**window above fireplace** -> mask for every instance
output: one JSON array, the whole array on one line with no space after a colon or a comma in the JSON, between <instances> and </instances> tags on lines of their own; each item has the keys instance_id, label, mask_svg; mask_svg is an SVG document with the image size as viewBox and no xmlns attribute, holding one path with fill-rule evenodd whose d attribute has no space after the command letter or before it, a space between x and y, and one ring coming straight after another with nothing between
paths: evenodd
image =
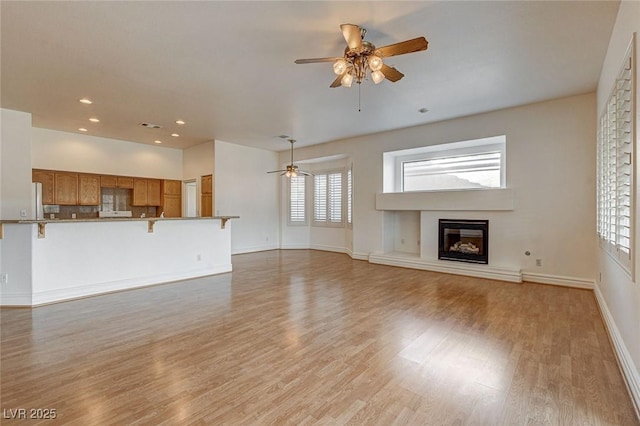
<instances>
[{"instance_id":1,"label":"window above fireplace","mask_svg":"<svg viewBox=\"0 0 640 426\"><path fill-rule=\"evenodd\" d=\"M480 189L493 189L506 187L505 147L506 137L502 136L428 146L404 150L394 151L384 153L384 192L442 191Z\"/></svg>"}]
</instances>

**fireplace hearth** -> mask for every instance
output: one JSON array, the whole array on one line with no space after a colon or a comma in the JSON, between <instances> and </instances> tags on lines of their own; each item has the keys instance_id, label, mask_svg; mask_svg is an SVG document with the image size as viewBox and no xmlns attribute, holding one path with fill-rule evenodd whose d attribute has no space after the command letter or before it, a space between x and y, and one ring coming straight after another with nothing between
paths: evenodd
<instances>
[{"instance_id":1,"label":"fireplace hearth","mask_svg":"<svg viewBox=\"0 0 640 426\"><path fill-rule=\"evenodd\" d=\"M488 264L488 220L439 219L439 240L438 259L481 264Z\"/></svg>"}]
</instances>

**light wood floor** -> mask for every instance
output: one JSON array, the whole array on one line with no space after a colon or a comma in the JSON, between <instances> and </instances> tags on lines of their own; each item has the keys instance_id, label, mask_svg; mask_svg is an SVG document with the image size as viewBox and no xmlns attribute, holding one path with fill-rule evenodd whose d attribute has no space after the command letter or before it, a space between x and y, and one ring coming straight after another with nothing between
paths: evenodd
<instances>
[{"instance_id":1,"label":"light wood floor","mask_svg":"<svg viewBox=\"0 0 640 426\"><path fill-rule=\"evenodd\" d=\"M233 257L234 273L28 309L3 309L1 313L1 409L56 408L57 419L42 424L90 425L95 424L279 424L538 425L637 425L637 421L591 291L532 284L516 284L368 264L340 254L311 251L271 251Z\"/></svg>"}]
</instances>

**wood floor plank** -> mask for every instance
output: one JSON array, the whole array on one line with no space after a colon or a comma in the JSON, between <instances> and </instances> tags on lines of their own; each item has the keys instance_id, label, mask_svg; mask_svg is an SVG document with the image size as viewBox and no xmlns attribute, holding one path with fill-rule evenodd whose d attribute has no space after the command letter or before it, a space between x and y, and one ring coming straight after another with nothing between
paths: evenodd
<instances>
[{"instance_id":1,"label":"wood floor plank","mask_svg":"<svg viewBox=\"0 0 640 426\"><path fill-rule=\"evenodd\" d=\"M341 254L304 250L262 252L234 256L232 273L28 309L1 309L0 314L0 409L56 408L58 418L34 423L75 425L104 424L355 425L511 425L516 424L601 425L639 425L591 291L527 283L519 284L369 264ZM2 424L17 424L18 420L2 419Z\"/></svg>"}]
</instances>

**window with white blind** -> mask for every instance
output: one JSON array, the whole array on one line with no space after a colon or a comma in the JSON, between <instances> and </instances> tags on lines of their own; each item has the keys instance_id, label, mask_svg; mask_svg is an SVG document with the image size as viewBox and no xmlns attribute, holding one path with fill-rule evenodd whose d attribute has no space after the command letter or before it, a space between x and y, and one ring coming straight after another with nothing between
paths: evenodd
<instances>
[{"instance_id":1,"label":"window with white blind","mask_svg":"<svg viewBox=\"0 0 640 426\"><path fill-rule=\"evenodd\" d=\"M344 221L343 216L343 171L330 171L328 172L319 172L314 174L314 187L313 220L315 225L339 226L343 225Z\"/></svg>"},{"instance_id":2,"label":"window with white blind","mask_svg":"<svg viewBox=\"0 0 640 426\"><path fill-rule=\"evenodd\" d=\"M384 165L383 179L385 192L437 191L506 188L506 137L502 135L487 138L442 144L383 153Z\"/></svg>"},{"instance_id":3,"label":"window with white blind","mask_svg":"<svg viewBox=\"0 0 640 426\"><path fill-rule=\"evenodd\" d=\"M353 197L353 193L352 170L351 166L347 171L347 223L350 227L353 224L352 219Z\"/></svg>"},{"instance_id":4,"label":"window with white blind","mask_svg":"<svg viewBox=\"0 0 640 426\"><path fill-rule=\"evenodd\" d=\"M627 271L631 273L631 261L633 248L632 229L632 211L634 187L633 171L635 136L633 119L634 111L635 88L632 49L630 48L626 55L605 110L600 118L598 130L597 159L597 231L603 248L609 252Z\"/></svg>"},{"instance_id":5,"label":"window with white blind","mask_svg":"<svg viewBox=\"0 0 640 426\"><path fill-rule=\"evenodd\" d=\"M289 210L288 221L290 225L307 225L306 200L306 178L299 175L288 179L289 185Z\"/></svg>"}]
</instances>

